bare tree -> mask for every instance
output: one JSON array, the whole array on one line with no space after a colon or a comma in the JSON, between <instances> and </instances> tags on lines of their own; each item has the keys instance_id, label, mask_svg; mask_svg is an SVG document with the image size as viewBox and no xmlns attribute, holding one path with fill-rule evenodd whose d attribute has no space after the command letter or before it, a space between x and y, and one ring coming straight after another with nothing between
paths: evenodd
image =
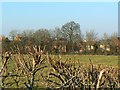
<instances>
[{"instance_id":1,"label":"bare tree","mask_svg":"<svg viewBox=\"0 0 120 90\"><path fill-rule=\"evenodd\" d=\"M14 30L10 31L9 35L12 40L14 40L17 34L18 34L18 30Z\"/></svg>"},{"instance_id":2,"label":"bare tree","mask_svg":"<svg viewBox=\"0 0 120 90\"><path fill-rule=\"evenodd\" d=\"M32 48L28 47L30 46L26 47L26 49L28 52L27 56L20 53L20 50L18 46L16 46L16 51L17 49L16 55L11 55L11 59L10 56L8 53L5 57L5 60L2 68L1 71L3 79L3 83L3 87L8 87L14 84L16 84L18 88L25 86L30 90L32 90L33 89L35 85L34 83L37 81L35 79L37 74L38 76L42 70L47 67L44 63L46 59L46 56L42 57L42 53L40 47L41 46L36 46ZM14 67L12 70L9 68L8 68L10 59L12 60L13 63L11 64L15 66ZM9 78L12 77L11 79L13 79L12 82L8 82L7 84L4 84L6 82L7 78ZM7 72L5 74L4 71L6 68ZM13 50L12 50L13 52L15 51ZM25 79L24 80L24 81L21 80Z\"/></svg>"},{"instance_id":3,"label":"bare tree","mask_svg":"<svg viewBox=\"0 0 120 90\"><path fill-rule=\"evenodd\" d=\"M91 49L91 45L92 45L96 42L97 38L97 34L98 35L94 30L89 30L91 31L87 31L86 34L86 41L88 42L86 42L90 47L90 51Z\"/></svg>"},{"instance_id":4,"label":"bare tree","mask_svg":"<svg viewBox=\"0 0 120 90\"><path fill-rule=\"evenodd\" d=\"M86 39L90 44L95 41L97 40L97 36L98 34L93 30L89 30L91 31L87 31L86 34Z\"/></svg>"},{"instance_id":5,"label":"bare tree","mask_svg":"<svg viewBox=\"0 0 120 90\"><path fill-rule=\"evenodd\" d=\"M33 35L34 31L32 30L24 30L21 34L22 37L33 37Z\"/></svg>"}]
</instances>

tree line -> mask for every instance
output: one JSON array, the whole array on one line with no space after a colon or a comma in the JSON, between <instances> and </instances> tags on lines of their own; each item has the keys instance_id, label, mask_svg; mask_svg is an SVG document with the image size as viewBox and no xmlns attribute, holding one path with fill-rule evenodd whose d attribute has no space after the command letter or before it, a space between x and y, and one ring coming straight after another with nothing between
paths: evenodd
<instances>
[{"instance_id":1,"label":"tree line","mask_svg":"<svg viewBox=\"0 0 120 90\"><path fill-rule=\"evenodd\" d=\"M21 53L23 54L27 53L25 49L26 49L27 45L28 46L32 47L36 45L41 47L41 52L44 51L43 53L47 52L51 54L60 54L58 53L65 54L76 54L74 53L81 54L88 54L113 55L118 55L119 53L120 39L117 34L118 33L114 33L111 35L106 34L108 33L104 33L103 37L100 39L98 39L98 34L93 30L87 31L85 36L81 33L80 24L73 21L71 21L66 23L61 27L55 27L54 30L42 29L42 28L38 30L34 31L35 30L25 30L21 32L20 32L17 30L13 30L9 33L9 37L2 36L2 52L5 53L3 52L14 50L15 53L16 48L19 47Z\"/></svg>"}]
</instances>

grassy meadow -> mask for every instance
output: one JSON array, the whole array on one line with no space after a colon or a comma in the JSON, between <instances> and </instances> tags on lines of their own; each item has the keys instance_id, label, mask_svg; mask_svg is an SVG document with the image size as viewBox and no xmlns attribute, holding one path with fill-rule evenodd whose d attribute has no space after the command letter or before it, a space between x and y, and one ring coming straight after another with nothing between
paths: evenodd
<instances>
[{"instance_id":1,"label":"grassy meadow","mask_svg":"<svg viewBox=\"0 0 120 90\"><path fill-rule=\"evenodd\" d=\"M86 64L84 63L90 63L89 59L91 59L92 63L95 64L102 64L110 66L114 66L114 67L118 66L118 56L110 55L106 56L108 55L62 55L60 56L62 61L66 61L66 58L69 62L73 63L74 61L78 61L79 59L80 63ZM51 55L51 57L55 58L59 57L56 55Z\"/></svg>"},{"instance_id":2,"label":"grassy meadow","mask_svg":"<svg viewBox=\"0 0 120 90\"><path fill-rule=\"evenodd\" d=\"M89 59L91 59L93 64L104 64L110 66L116 66L114 67L118 66L118 56L110 55L60 55L60 58L63 62L67 60L68 61L72 63L75 61L78 61L79 59L80 63L90 63ZM48 55L53 58L58 59L58 55ZM12 63L12 62L14 59L14 57L13 57L9 60L10 62L11 65ZM23 56L27 59L28 56L26 55ZM2 65L0 62L0 67Z\"/></svg>"}]
</instances>

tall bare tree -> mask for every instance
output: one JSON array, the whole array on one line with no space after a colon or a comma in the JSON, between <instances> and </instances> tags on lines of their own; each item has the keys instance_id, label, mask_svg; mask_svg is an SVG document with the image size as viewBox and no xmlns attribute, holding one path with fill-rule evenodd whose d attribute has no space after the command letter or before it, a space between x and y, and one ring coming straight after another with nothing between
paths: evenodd
<instances>
[{"instance_id":1,"label":"tall bare tree","mask_svg":"<svg viewBox=\"0 0 120 90\"><path fill-rule=\"evenodd\" d=\"M93 30L89 30L91 31L87 31L86 34L86 39L89 45L90 43L90 45L93 44L93 42L97 40L97 36L98 34Z\"/></svg>"}]
</instances>

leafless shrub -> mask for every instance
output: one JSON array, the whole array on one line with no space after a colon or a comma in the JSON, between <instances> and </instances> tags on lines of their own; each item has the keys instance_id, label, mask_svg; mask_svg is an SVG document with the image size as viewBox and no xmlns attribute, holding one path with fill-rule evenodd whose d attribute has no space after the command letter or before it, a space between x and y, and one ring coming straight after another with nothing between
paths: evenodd
<instances>
[{"instance_id":1,"label":"leafless shrub","mask_svg":"<svg viewBox=\"0 0 120 90\"><path fill-rule=\"evenodd\" d=\"M16 84L17 87L23 87L24 85L30 90L32 90L35 82L36 73L47 67L44 63L45 63L46 57L47 56L42 57L41 54L42 56L41 50L39 46L35 46L30 48L31 47L26 47L26 50L28 50L28 54L26 55L21 54L18 45L16 48L17 53L16 51L16 55L14 51L13 54L14 53L11 57L11 59L13 63L10 64L14 65L14 68L11 70L7 71L7 73L3 73L2 75L3 79L2 78L3 83L3 87L8 87L14 84ZM9 57L7 56L4 58L2 59L5 60L3 66L2 70L1 68L1 73L2 73L4 69L8 69L4 66L9 66L9 63L7 62L10 58L10 55ZM13 82L8 82L7 84L7 79L9 78L12 78ZM15 50L11 50L13 51ZM4 84L5 82L6 84Z\"/></svg>"},{"instance_id":2,"label":"leafless shrub","mask_svg":"<svg viewBox=\"0 0 120 90\"><path fill-rule=\"evenodd\" d=\"M94 89L92 88L96 89L107 88L111 89L116 88L120 88L119 83L120 83L117 74L118 76L118 69L112 67L104 66L103 68L103 65L94 65L90 59L88 60L90 60L90 64L84 65L80 64L78 60L77 65L76 63L72 64L64 62L63 63L61 59L60 61L60 57L59 60L54 59L50 57L49 58L49 62L53 70L52 69L50 73L49 74L49 78L47 78L48 83L51 88L66 89L74 90L75 89Z\"/></svg>"}]
</instances>

